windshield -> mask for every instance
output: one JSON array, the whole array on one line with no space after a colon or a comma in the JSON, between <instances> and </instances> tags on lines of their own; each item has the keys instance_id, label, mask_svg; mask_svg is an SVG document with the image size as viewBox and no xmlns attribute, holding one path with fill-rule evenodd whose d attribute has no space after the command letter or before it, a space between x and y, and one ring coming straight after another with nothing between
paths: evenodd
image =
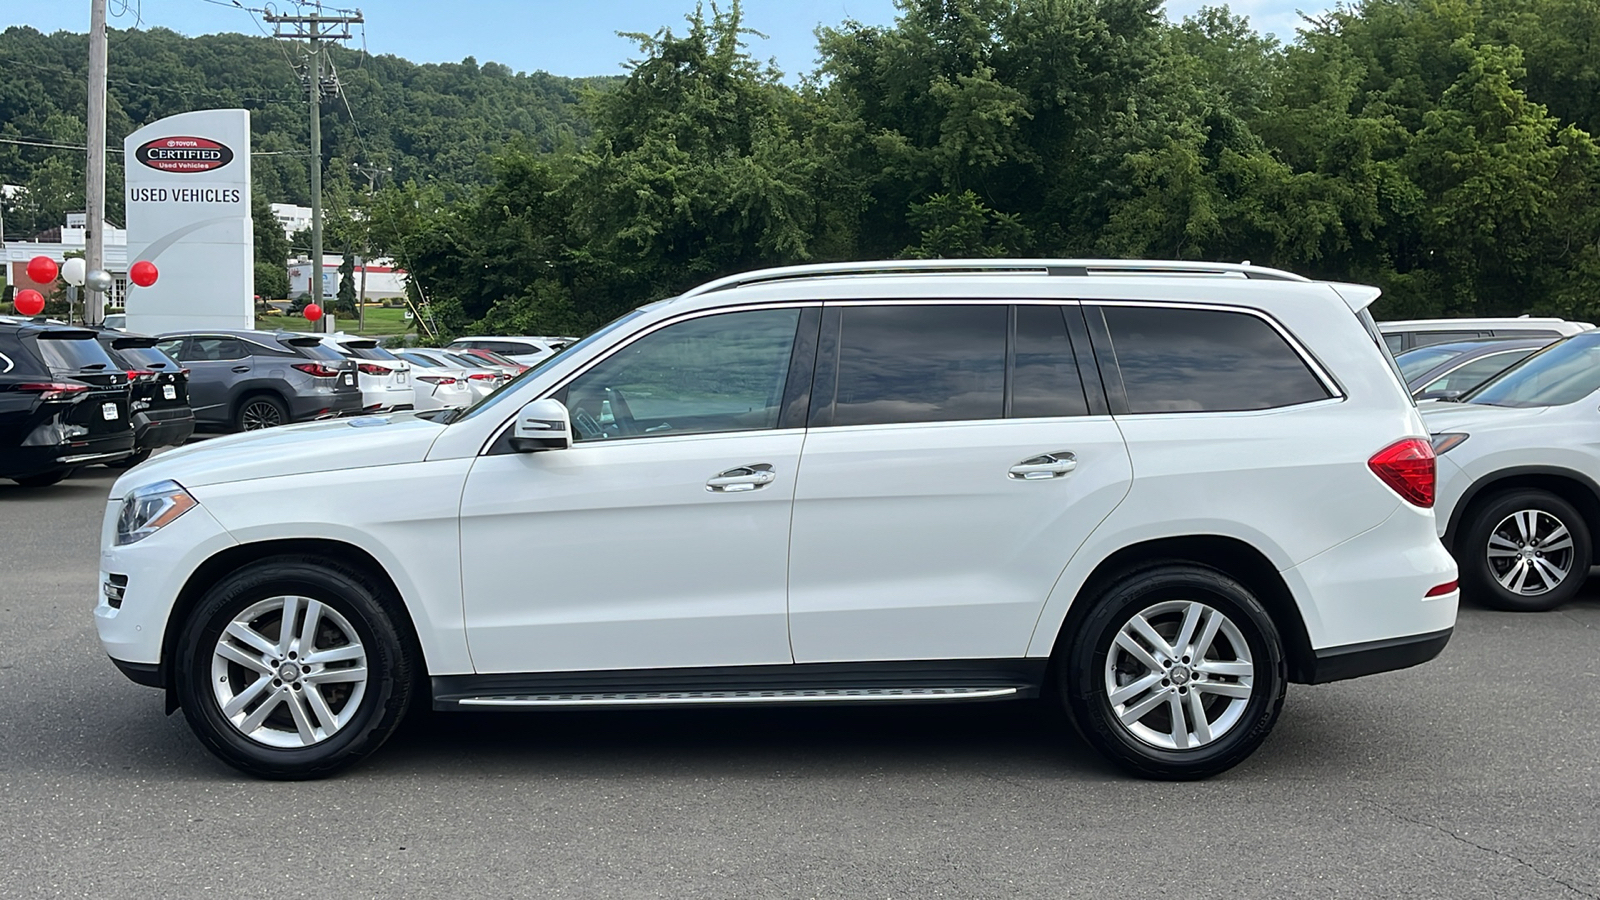
<instances>
[{"instance_id":1,"label":"windshield","mask_svg":"<svg viewBox=\"0 0 1600 900\"><path fill-rule=\"evenodd\" d=\"M1465 402L1510 407L1540 407L1564 405L1583 399L1600 388L1600 332L1586 332L1551 345L1497 376L1464 398Z\"/></svg>"},{"instance_id":2,"label":"windshield","mask_svg":"<svg viewBox=\"0 0 1600 900\"><path fill-rule=\"evenodd\" d=\"M140 346L136 347L115 348L115 353L126 365L137 368L154 371L173 371L178 368L175 363L154 346Z\"/></svg>"},{"instance_id":3,"label":"windshield","mask_svg":"<svg viewBox=\"0 0 1600 900\"><path fill-rule=\"evenodd\" d=\"M538 362L475 404L467 408L456 421L464 420L475 416L492 407L515 392L522 382L541 370L548 362L557 356L552 355ZM600 341L638 317L644 314L645 309L636 309L616 319L584 338L570 345L560 356L565 357L573 351L578 351Z\"/></svg>"},{"instance_id":4,"label":"windshield","mask_svg":"<svg viewBox=\"0 0 1600 900\"><path fill-rule=\"evenodd\" d=\"M488 361L495 365L512 368L518 368L522 365L513 361L493 351L485 349L475 349L472 355Z\"/></svg>"},{"instance_id":5,"label":"windshield","mask_svg":"<svg viewBox=\"0 0 1600 900\"><path fill-rule=\"evenodd\" d=\"M292 351L296 351L301 355L313 359L342 361L346 356L319 341L308 341L301 339L286 339L280 339L281 344Z\"/></svg>"},{"instance_id":6,"label":"windshield","mask_svg":"<svg viewBox=\"0 0 1600 900\"><path fill-rule=\"evenodd\" d=\"M1459 354L1461 350L1436 347L1423 347L1399 354L1395 359L1405 380L1409 382L1427 371Z\"/></svg>"},{"instance_id":7,"label":"windshield","mask_svg":"<svg viewBox=\"0 0 1600 900\"><path fill-rule=\"evenodd\" d=\"M402 352L399 356L406 361L419 366L431 368L438 367L443 367L443 363L424 355L410 352Z\"/></svg>"},{"instance_id":8,"label":"windshield","mask_svg":"<svg viewBox=\"0 0 1600 900\"><path fill-rule=\"evenodd\" d=\"M379 346L352 345L346 344L344 349L357 358L370 360L397 361L401 359L393 353Z\"/></svg>"},{"instance_id":9,"label":"windshield","mask_svg":"<svg viewBox=\"0 0 1600 900\"><path fill-rule=\"evenodd\" d=\"M488 369L490 366L487 361L466 355L453 353L442 353L445 358L463 368L467 368Z\"/></svg>"}]
</instances>

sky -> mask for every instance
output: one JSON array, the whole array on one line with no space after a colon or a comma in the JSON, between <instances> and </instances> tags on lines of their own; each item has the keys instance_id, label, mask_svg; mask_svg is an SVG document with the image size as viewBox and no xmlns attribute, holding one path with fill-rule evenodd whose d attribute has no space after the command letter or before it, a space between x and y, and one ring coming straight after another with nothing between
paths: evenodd
<instances>
[{"instance_id":1,"label":"sky","mask_svg":"<svg viewBox=\"0 0 1600 900\"><path fill-rule=\"evenodd\" d=\"M681 33L685 14L693 10L695 0L361 0L330 0L329 5L359 6L367 21L349 45L377 54L391 53L415 62L458 62L471 55L480 63L496 61L518 71L542 70L565 76L618 75L637 48L615 32L653 32L666 25ZM815 68L814 28L853 19L869 25L890 25L896 12L893 0L744 0L747 25L767 35L767 40L751 39L751 51L760 59L773 58L791 81ZM227 31L261 34L259 18L233 6L233 0L108 0L111 28L165 27L190 36ZM0 28L25 24L44 32L88 30L90 0L0 0ZM1254 28L1291 40L1299 20L1297 8L1314 14L1332 3L1285 0L1234 0L1229 7L1237 14L1248 15ZM1201 6L1200 0L1168 0L1168 17L1179 18ZM292 12L294 0L238 0L245 6L272 6L281 12Z\"/></svg>"}]
</instances>

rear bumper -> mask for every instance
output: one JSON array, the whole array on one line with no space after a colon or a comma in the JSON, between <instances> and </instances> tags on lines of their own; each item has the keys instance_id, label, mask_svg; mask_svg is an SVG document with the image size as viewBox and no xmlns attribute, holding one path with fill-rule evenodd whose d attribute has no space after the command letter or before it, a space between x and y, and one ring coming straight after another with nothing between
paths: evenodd
<instances>
[{"instance_id":1,"label":"rear bumper","mask_svg":"<svg viewBox=\"0 0 1600 900\"><path fill-rule=\"evenodd\" d=\"M0 456L0 477L27 477L44 474L62 469L117 461L130 455L134 449L134 432L130 429L122 434L63 443L50 446L29 446L8 448Z\"/></svg>"},{"instance_id":2,"label":"rear bumper","mask_svg":"<svg viewBox=\"0 0 1600 900\"><path fill-rule=\"evenodd\" d=\"M193 434L195 427L195 418L191 409L184 408L176 410L167 410L136 413L133 420L136 444L141 447L160 447L181 445Z\"/></svg>"},{"instance_id":3,"label":"rear bumper","mask_svg":"<svg viewBox=\"0 0 1600 900\"><path fill-rule=\"evenodd\" d=\"M290 420L294 422L300 422L362 414L362 396L359 390L317 393L291 398Z\"/></svg>"},{"instance_id":4,"label":"rear bumper","mask_svg":"<svg viewBox=\"0 0 1600 900\"><path fill-rule=\"evenodd\" d=\"M1438 632L1325 648L1316 651L1312 670L1307 683L1318 684L1353 678L1415 666L1433 659L1442 652L1453 634L1453 627Z\"/></svg>"}]
</instances>

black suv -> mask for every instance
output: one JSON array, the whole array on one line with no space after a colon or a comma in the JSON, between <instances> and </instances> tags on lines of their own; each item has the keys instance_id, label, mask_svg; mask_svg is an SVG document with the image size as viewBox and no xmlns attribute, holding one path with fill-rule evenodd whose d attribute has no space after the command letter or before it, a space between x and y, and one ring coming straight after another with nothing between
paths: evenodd
<instances>
[{"instance_id":1,"label":"black suv","mask_svg":"<svg viewBox=\"0 0 1600 900\"><path fill-rule=\"evenodd\" d=\"M318 336L285 332L238 330L162 334L156 347L189 370L189 399L197 424L221 426L239 432L296 422L358 414L362 411L362 397L357 378L357 362L324 345Z\"/></svg>"},{"instance_id":2,"label":"black suv","mask_svg":"<svg viewBox=\"0 0 1600 900\"><path fill-rule=\"evenodd\" d=\"M78 467L122 460L134 451L134 434L129 415L130 390L127 372L106 353L94 331L60 325L0 320L0 476L32 488L57 483Z\"/></svg>"},{"instance_id":3,"label":"black suv","mask_svg":"<svg viewBox=\"0 0 1600 900\"><path fill-rule=\"evenodd\" d=\"M125 369L131 385L130 409L135 433L135 453L127 459L109 464L115 467L130 467L146 460L157 447L182 445L195 430L195 418L188 399L188 372L156 347L157 338L107 329L99 332L99 341L115 362Z\"/></svg>"}]
</instances>

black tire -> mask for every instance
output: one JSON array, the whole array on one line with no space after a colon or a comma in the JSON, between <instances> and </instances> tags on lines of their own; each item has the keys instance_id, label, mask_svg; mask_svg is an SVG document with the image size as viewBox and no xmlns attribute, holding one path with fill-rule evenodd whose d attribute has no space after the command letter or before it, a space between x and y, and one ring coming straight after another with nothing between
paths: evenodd
<instances>
[{"instance_id":1,"label":"black tire","mask_svg":"<svg viewBox=\"0 0 1600 900\"><path fill-rule=\"evenodd\" d=\"M1288 677L1280 636L1268 613L1244 585L1217 570L1183 561L1147 566L1120 577L1083 601L1091 605L1072 633L1063 635L1057 668L1060 692L1069 716L1086 741L1119 766L1136 775L1156 780L1190 780L1207 778L1232 768L1251 754L1269 735L1282 708ZM1110 657L1119 633L1137 615L1174 606L1180 609L1154 613L1148 621L1169 642L1180 636L1190 601L1226 617L1207 653L1206 668L1249 668L1250 685L1240 676L1191 670L1177 646L1177 659L1168 660L1147 641L1140 644L1153 659L1169 663L1160 672L1146 667L1140 673L1123 669L1128 661L1143 667L1130 652L1117 646L1115 660ZM1125 711L1133 715L1147 699L1157 704L1126 726L1114 708L1108 676L1131 691L1144 677L1170 676L1124 699ZM1184 717L1183 739L1198 746L1181 747L1168 703L1176 697ZM1202 737L1190 704L1198 704L1208 724L1224 728L1216 737ZM1189 645L1202 638L1210 615L1200 612ZM1166 721L1170 748L1151 742L1162 737L1159 719ZM1211 691L1247 691L1248 697L1232 697ZM1232 646L1235 637L1247 647L1248 657Z\"/></svg>"},{"instance_id":2,"label":"black tire","mask_svg":"<svg viewBox=\"0 0 1600 900\"><path fill-rule=\"evenodd\" d=\"M282 400L271 394L256 394L244 398L239 404L234 417L234 429L239 432L264 429L290 423L288 409Z\"/></svg>"},{"instance_id":3,"label":"black tire","mask_svg":"<svg viewBox=\"0 0 1600 900\"><path fill-rule=\"evenodd\" d=\"M109 468L122 469L129 469L140 464L149 459L154 449L146 447L138 450L132 455L124 459L104 464Z\"/></svg>"},{"instance_id":4,"label":"black tire","mask_svg":"<svg viewBox=\"0 0 1600 900\"><path fill-rule=\"evenodd\" d=\"M63 469L36 475L16 478L11 479L24 488L40 488L54 485L64 480L72 473L72 469Z\"/></svg>"},{"instance_id":5,"label":"black tire","mask_svg":"<svg viewBox=\"0 0 1600 900\"><path fill-rule=\"evenodd\" d=\"M1465 598L1505 611L1534 612L1550 610L1570 600L1584 586L1592 559L1591 528L1575 507L1554 494L1538 489L1519 489L1496 494L1473 506L1454 548ZM1489 557L1491 536L1502 531L1495 549L1506 553L1532 551L1534 558L1528 562L1528 576L1522 580L1522 590L1518 592L1515 570L1520 558L1500 555L1493 560ZM1518 542L1516 519L1518 513L1533 513L1534 533L1528 547L1512 548L1505 541ZM1549 552L1539 544L1560 544L1548 538L1556 526L1566 529L1571 547ZM1565 573L1558 582L1548 574L1547 565ZM1500 582L1502 576L1511 579L1510 587Z\"/></svg>"},{"instance_id":6,"label":"black tire","mask_svg":"<svg viewBox=\"0 0 1600 900\"><path fill-rule=\"evenodd\" d=\"M182 631L175 656L175 688L191 728L203 744L226 763L247 774L269 779L302 780L328 776L375 752L399 726L409 706L415 682L414 661L390 610L399 607L387 588L362 573L313 556L290 555L260 560L228 575L206 592ZM255 696L268 698L242 707L237 714L249 725L249 716L279 693L255 738L247 734L224 713L222 691L243 695L260 674L235 663L222 663L228 673L218 678L213 667L219 640L231 621L256 607L288 596L322 603L322 620L331 632L318 631L314 645L321 646L325 634L339 635L346 626L353 630L364 653L365 682L359 695L351 684L341 698L335 691L341 684L314 685L316 665L301 657L297 662L306 669L290 678L280 664L271 688ZM295 740L294 705L311 712L313 724L324 721L309 695L315 690L324 710L333 710L343 722L335 731L304 746L273 746L270 741ZM309 604L300 606L293 621L303 624ZM335 651L356 641L328 646ZM280 663L297 661L287 653ZM296 682L293 697L286 680Z\"/></svg>"}]
</instances>

